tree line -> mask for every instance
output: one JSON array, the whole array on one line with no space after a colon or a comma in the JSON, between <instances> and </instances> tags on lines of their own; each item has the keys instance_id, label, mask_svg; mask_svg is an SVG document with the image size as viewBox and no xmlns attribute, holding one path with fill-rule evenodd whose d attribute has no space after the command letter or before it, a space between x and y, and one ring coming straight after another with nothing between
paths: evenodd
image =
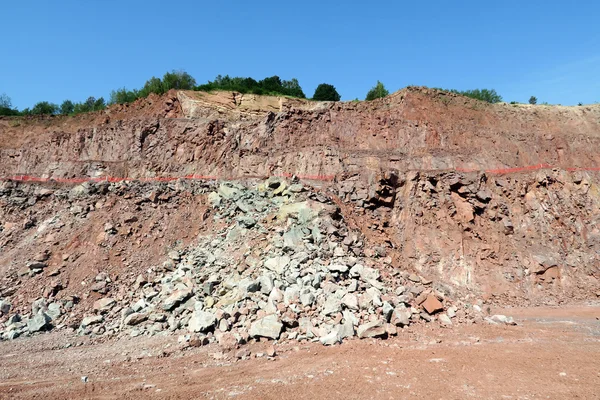
<instances>
[{"instance_id":1,"label":"tree line","mask_svg":"<svg viewBox=\"0 0 600 400\"><path fill-rule=\"evenodd\" d=\"M283 80L278 76L267 77L261 80L256 80L250 77L234 77L218 75L215 79L204 84L197 85L196 81L191 75L184 71L172 71L164 74L162 78L152 77L139 89L120 88L111 92L108 103L103 97L97 98L90 96L84 102L63 101L60 105L46 101L37 102L32 108L27 108L20 111L12 107L11 100L6 94L0 95L0 115L10 116L15 115L73 115L87 112L104 110L108 105L130 103L138 99L147 97L152 93L160 95L172 89L210 92L215 91L233 91L250 94L283 96L307 99L297 79ZM501 102L503 98L492 89L480 89L461 91L452 89L446 91L459 94L491 103ZM340 101L341 97L336 88L332 84L322 83L317 86L311 100L322 101ZM369 101L387 96L389 92L381 82L377 81L376 85L368 91L364 100Z\"/></svg>"}]
</instances>

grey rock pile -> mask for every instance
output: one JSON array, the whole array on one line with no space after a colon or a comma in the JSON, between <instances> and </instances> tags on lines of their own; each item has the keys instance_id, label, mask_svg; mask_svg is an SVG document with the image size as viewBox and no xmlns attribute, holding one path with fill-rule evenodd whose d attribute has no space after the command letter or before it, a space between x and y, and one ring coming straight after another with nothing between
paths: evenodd
<instances>
[{"instance_id":1,"label":"grey rock pile","mask_svg":"<svg viewBox=\"0 0 600 400\"><path fill-rule=\"evenodd\" d=\"M367 338L392 336L411 324L438 321L443 327L468 317L468 311L450 302L447 289L417 275L401 271L382 246L370 246L359 231L350 229L336 205L324 194L309 191L300 184L273 178L250 187L230 182L216 185L207 197L212 209L213 233L203 232L190 246L168 250L163 265L154 266L119 293L96 291L104 294L75 328L80 334L111 337L178 333L193 346L214 342L231 349L251 340L275 340L318 341L325 345L332 345L354 337ZM8 339L60 326L60 317L74 304L47 303L41 298L28 316L13 315L0 332L1 338ZM6 316L10 311L10 303L0 299L0 312ZM107 277L97 277L96 281L104 282Z\"/></svg>"}]
</instances>

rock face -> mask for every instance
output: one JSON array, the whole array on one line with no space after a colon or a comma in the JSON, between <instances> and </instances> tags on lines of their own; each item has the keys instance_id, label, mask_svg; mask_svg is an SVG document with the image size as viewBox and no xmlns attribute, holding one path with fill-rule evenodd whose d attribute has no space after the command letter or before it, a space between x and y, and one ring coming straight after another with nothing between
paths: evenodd
<instances>
[{"instance_id":1,"label":"rock face","mask_svg":"<svg viewBox=\"0 0 600 400\"><path fill-rule=\"evenodd\" d=\"M357 335L380 334L382 327L367 325L380 320L389 336L395 328L433 320L455 324L483 316L478 312L488 304L468 304L484 297L490 304L587 299L599 290L600 236L597 229L600 212L596 149L600 143L600 106L573 108L490 105L433 90L412 87L381 100L362 103L319 103L282 99L175 92L79 118L31 120L18 126L0 117L0 271L1 335L28 335L26 322L3 323L14 315L36 315L40 310L53 318L52 326L79 326L79 333L94 336L149 335L192 330L201 338L227 331L240 343L251 340L249 330L273 314L282 325L279 338L303 341L321 339L329 344ZM59 186L3 179L20 173L59 180ZM43 297L33 308L22 300ZM528 166L546 162L557 168ZM197 318L200 312L213 314L213 318ZM79 325L84 316L96 322ZM266 181L255 180L257 176L272 176ZM84 232L86 240L72 242Z\"/></svg>"}]
</instances>

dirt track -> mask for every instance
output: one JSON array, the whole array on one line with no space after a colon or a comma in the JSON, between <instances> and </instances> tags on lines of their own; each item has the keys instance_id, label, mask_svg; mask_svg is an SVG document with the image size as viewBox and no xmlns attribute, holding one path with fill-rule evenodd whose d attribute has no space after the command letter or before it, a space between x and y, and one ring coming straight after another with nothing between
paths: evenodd
<instances>
[{"instance_id":1,"label":"dirt track","mask_svg":"<svg viewBox=\"0 0 600 400\"><path fill-rule=\"evenodd\" d=\"M329 349L315 344L288 345L277 348L278 354L274 361L261 358L235 362L218 359L219 349L215 346L179 351L176 337L139 338L91 345L88 339L61 333L43 335L30 339L1 343L0 398L18 398L73 399L78 398L165 398L312 399L316 398L373 399L425 398L446 399L595 399L600 398L600 373L598 361L600 354L600 307L596 305L565 308L539 308L503 311L518 318L519 327L479 325L462 326L452 329L410 330L389 341L352 341ZM264 351L265 343L258 343L251 348L253 354ZM88 376L88 384L81 381L81 376ZM68 342L72 347L64 348Z\"/></svg>"}]
</instances>

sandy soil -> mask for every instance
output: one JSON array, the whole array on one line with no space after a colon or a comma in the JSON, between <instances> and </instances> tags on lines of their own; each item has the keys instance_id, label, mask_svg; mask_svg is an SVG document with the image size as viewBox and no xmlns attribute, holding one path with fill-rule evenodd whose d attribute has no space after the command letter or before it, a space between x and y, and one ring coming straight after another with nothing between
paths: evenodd
<instances>
[{"instance_id":1,"label":"sandy soil","mask_svg":"<svg viewBox=\"0 0 600 400\"><path fill-rule=\"evenodd\" d=\"M250 346L253 356L248 360L235 361L224 356L216 345L184 350L179 349L176 336L127 339L104 343L92 343L88 337L77 337L65 332L57 332L26 339L0 343L0 398L7 399L118 399L156 398L179 399L211 398L262 399L394 399L415 398L440 399L600 399L600 304L557 308L508 309L500 311L517 319L519 326L464 325L448 329L428 327L412 328L391 340L355 340L328 349L317 344L289 344L277 346L277 356L272 359L254 356L265 350L269 343L257 343ZM82 376L88 376L87 384L82 381Z\"/></svg>"}]
</instances>

